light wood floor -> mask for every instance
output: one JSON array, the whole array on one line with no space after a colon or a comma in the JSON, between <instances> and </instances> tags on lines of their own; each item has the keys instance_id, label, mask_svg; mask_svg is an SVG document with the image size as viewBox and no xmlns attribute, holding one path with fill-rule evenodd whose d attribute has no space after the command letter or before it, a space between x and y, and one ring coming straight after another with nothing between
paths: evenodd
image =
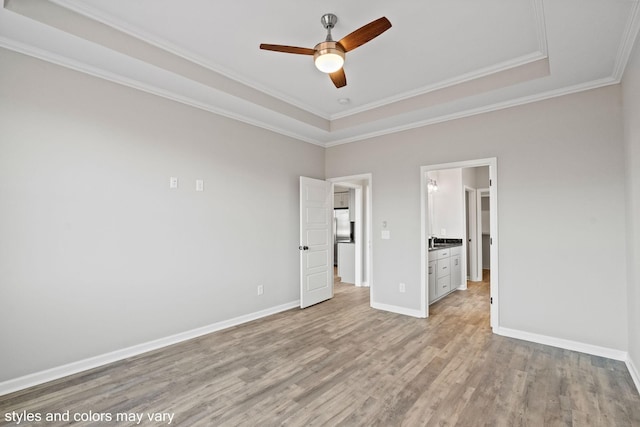
<instances>
[{"instance_id":1,"label":"light wood floor","mask_svg":"<svg viewBox=\"0 0 640 427\"><path fill-rule=\"evenodd\" d=\"M337 283L335 299L303 310L296 309L13 394L0 397L0 416L9 411L89 413L168 412L176 414L172 425L189 426L310 426L314 425L379 426L461 425L465 426L640 426L640 398L623 363L616 361L493 335L488 324L488 283L469 283L468 291L458 291L432 306L430 319L418 319L370 309L368 289ZM113 422L77 425L136 425ZM41 423L36 425L69 425L65 423ZM140 425L164 425L145 422Z\"/></svg>"}]
</instances>

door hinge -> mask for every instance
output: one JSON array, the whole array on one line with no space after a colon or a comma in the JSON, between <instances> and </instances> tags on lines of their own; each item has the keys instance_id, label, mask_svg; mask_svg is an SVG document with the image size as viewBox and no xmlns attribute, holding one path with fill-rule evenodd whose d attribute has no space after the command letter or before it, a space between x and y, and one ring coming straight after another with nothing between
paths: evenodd
<instances>
[{"instance_id":1,"label":"door hinge","mask_svg":"<svg viewBox=\"0 0 640 427\"><path fill-rule=\"evenodd\" d=\"M492 181L490 178L490 186L492 186Z\"/></svg>"},{"instance_id":2,"label":"door hinge","mask_svg":"<svg viewBox=\"0 0 640 427\"><path fill-rule=\"evenodd\" d=\"M492 245L492 237L490 237L490 245Z\"/></svg>"},{"instance_id":3,"label":"door hinge","mask_svg":"<svg viewBox=\"0 0 640 427\"><path fill-rule=\"evenodd\" d=\"M490 304L493 304L493 299L494 298L490 297Z\"/></svg>"}]
</instances>

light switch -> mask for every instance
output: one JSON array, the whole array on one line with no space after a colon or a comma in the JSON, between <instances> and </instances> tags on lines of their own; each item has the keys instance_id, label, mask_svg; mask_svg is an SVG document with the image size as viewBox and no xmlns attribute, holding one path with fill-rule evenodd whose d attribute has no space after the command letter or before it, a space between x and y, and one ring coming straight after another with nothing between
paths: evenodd
<instances>
[{"instance_id":1,"label":"light switch","mask_svg":"<svg viewBox=\"0 0 640 427\"><path fill-rule=\"evenodd\" d=\"M204 191L204 184L203 180L198 179L197 181L196 179L196 191L200 192Z\"/></svg>"},{"instance_id":2,"label":"light switch","mask_svg":"<svg viewBox=\"0 0 640 427\"><path fill-rule=\"evenodd\" d=\"M381 235L381 239L390 239L390 230L382 230Z\"/></svg>"},{"instance_id":3,"label":"light switch","mask_svg":"<svg viewBox=\"0 0 640 427\"><path fill-rule=\"evenodd\" d=\"M170 177L169 184L169 188L172 189L177 189L178 187L178 178L176 177Z\"/></svg>"}]
</instances>

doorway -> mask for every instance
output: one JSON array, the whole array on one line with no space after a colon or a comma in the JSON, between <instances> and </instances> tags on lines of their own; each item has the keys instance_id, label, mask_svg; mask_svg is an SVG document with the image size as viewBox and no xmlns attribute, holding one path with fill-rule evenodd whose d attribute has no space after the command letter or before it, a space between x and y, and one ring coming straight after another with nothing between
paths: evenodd
<instances>
[{"instance_id":1,"label":"doorway","mask_svg":"<svg viewBox=\"0 0 640 427\"><path fill-rule=\"evenodd\" d=\"M429 313L428 265L429 239L440 232L445 232L445 227L435 226L430 222L433 217L433 203L429 202L428 190L430 182L428 172L432 176L439 171L459 169L468 173L471 168L483 168L487 173L489 187L481 189L486 192L489 207L488 218L489 230L487 236L490 243L488 247L491 273L489 281L491 302L490 315L490 323L493 330L499 328L498 255L497 180L497 158L492 158L422 166L420 175L421 209L421 310L424 317L428 317ZM478 278L482 281L482 261L478 259L482 248L479 243L482 228L472 217L479 218L482 199L476 185L470 186L463 185L466 180L461 177L456 196L451 197L458 204L459 226L455 233L462 238L463 245L462 252L465 259L461 263L465 270L462 277ZM474 249L476 253L475 262L475 276L472 266L474 260L471 256ZM448 237L454 236L447 230ZM471 239L471 248L469 248L469 239Z\"/></svg>"},{"instance_id":2,"label":"doorway","mask_svg":"<svg viewBox=\"0 0 640 427\"><path fill-rule=\"evenodd\" d=\"M371 244L372 228L371 218L372 206L371 200L372 186L372 174L357 175L333 178L327 180L339 188L353 190L353 208L352 217L353 221L354 271L354 286L369 287L371 292L373 292L373 288ZM352 208L350 205L350 212Z\"/></svg>"}]
</instances>

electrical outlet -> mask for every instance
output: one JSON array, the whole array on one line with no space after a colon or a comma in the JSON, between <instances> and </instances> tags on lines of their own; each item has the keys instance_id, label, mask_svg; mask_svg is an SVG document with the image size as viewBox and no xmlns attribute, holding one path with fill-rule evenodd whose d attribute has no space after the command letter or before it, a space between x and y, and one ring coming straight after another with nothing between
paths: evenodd
<instances>
[{"instance_id":1,"label":"electrical outlet","mask_svg":"<svg viewBox=\"0 0 640 427\"><path fill-rule=\"evenodd\" d=\"M176 177L170 177L169 182L169 188L172 189L177 189L178 187L178 178Z\"/></svg>"},{"instance_id":2,"label":"electrical outlet","mask_svg":"<svg viewBox=\"0 0 640 427\"><path fill-rule=\"evenodd\" d=\"M195 187L196 191L200 192L204 191L204 181L200 179L199 179L197 180L196 181L196 185Z\"/></svg>"},{"instance_id":3,"label":"electrical outlet","mask_svg":"<svg viewBox=\"0 0 640 427\"><path fill-rule=\"evenodd\" d=\"M405 293L406 289L406 287L405 283L399 283L399 292L401 293Z\"/></svg>"},{"instance_id":4,"label":"electrical outlet","mask_svg":"<svg viewBox=\"0 0 640 427\"><path fill-rule=\"evenodd\" d=\"M263 295L264 291L263 285L258 285L257 290L257 295Z\"/></svg>"}]
</instances>

